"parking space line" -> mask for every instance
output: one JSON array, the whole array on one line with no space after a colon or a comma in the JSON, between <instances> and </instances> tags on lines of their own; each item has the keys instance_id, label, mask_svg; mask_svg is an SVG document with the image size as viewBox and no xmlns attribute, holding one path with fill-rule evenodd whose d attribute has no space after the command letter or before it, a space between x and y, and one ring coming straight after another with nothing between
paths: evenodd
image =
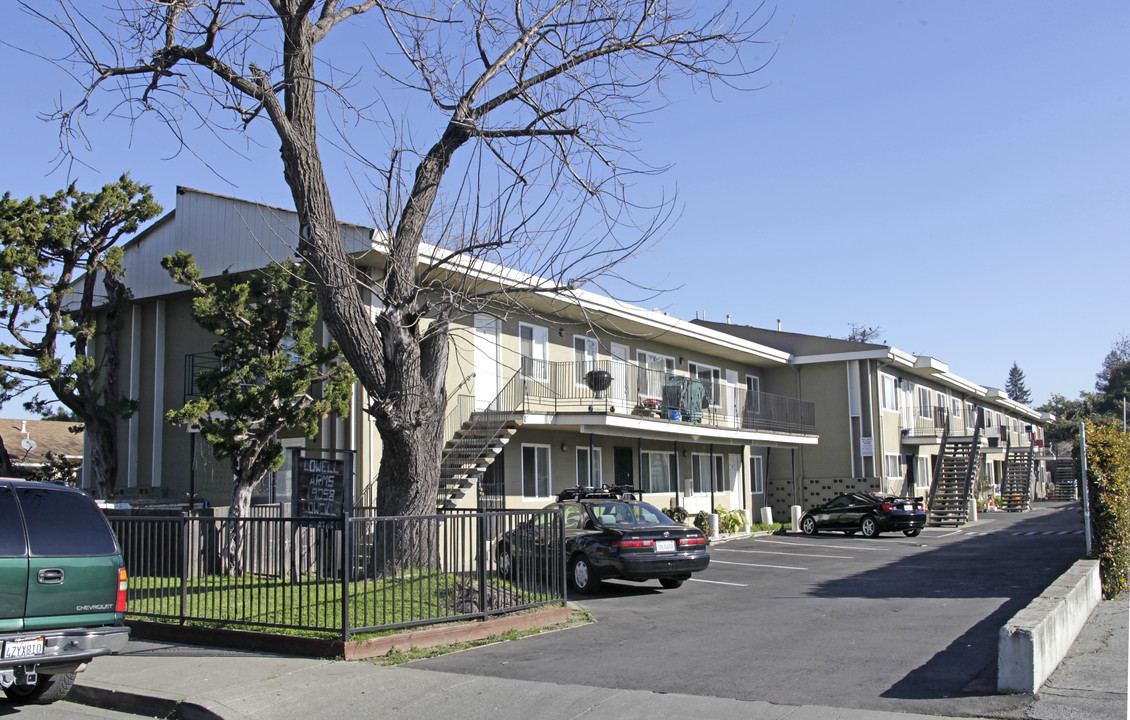
<instances>
[{"instance_id":1,"label":"parking space line","mask_svg":"<svg viewBox=\"0 0 1130 720\"><path fill-rule=\"evenodd\" d=\"M854 556L825 555L817 554L790 552L786 552L740 549L719 548L711 552L721 551L728 552L767 554L800 557L825 558L828 559L854 559Z\"/></svg>"},{"instance_id":2,"label":"parking space line","mask_svg":"<svg viewBox=\"0 0 1130 720\"><path fill-rule=\"evenodd\" d=\"M753 567L772 568L806 571L809 569L805 567L786 566L737 562L716 560L712 558L711 561L711 565L718 564L736 565L740 566Z\"/></svg>"},{"instance_id":3,"label":"parking space line","mask_svg":"<svg viewBox=\"0 0 1130 720\"><path fill-rule=\"evenodd\" d=\"M693 582L699 582L712 584L716 584L739 587L748 587L748 584L735 583L719 581L707 580L692 577L687 580Z\"/></svg>"},{"instance_id":4,"label":"parking space line","mask_svg":"<svg viewBox=\"0 0 1130 720\"><path fill-rule=\"evenodd\" d=\"M962 534L962 530L955 530L946 534L935 536L940 539L941 538L949 537L955 535Z\"/></svg>"},{"instance_id":5,"label":"parking space line","mask_svg":"<svg viewBox=\"0 0 1130 720\"><path fill-rule=\"evenodd\" d=\"M797 542L791 542L767 540L758 539L754 542L760 543L777 544L792 547L821 547L842 550L849 549L854 551L858 550L869 551L887 551L887 549L882 547L870 547L858 545L851 545L849 546L820 544L804 540Z\"/></svg>"}]
</instances>

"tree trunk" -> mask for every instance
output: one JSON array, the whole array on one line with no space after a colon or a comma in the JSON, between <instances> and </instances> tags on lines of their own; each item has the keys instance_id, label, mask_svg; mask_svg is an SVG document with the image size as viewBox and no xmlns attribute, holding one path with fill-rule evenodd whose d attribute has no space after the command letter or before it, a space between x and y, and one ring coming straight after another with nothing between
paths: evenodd
<instances>
[{"instance_id":1,"label":"tree trunk","mask_svg":"<svg viewBox=\"0 0 1130 720\"><path fill-rule=\"evenodd\" d=\"M93 488L95 496L102 499L112 499L115 489L118 466L116 443L116 421L100 417L83 417L86 444L89 451L89 457L84 457L84 464L88 462L94 479Z\"/></svg>"},{"instance_id":2,"label":"tree trunk","mask_svg":"<svg viewBox=\"0 0 1130 720\"><path fill-rule=\"evenodd\" d=\"M5 477L14 477L15 470L5 446L2 437L0 437L0 476Z\"/></svg>"},{"instance_id":3,"label":"tree trunk","mask_svg":"<svg viewBox=\"0 0 1130 720\"><path fill-rule=\"evenodd\" d=\"M225 522L226 541L223 554L223 567L226 574L233 577L242 575L247 569L245 549L249 523L245 520L251 516L251 501L254 488L257 482L244 482L234 478L228 518Z\"/></svg>"}]
</instances>

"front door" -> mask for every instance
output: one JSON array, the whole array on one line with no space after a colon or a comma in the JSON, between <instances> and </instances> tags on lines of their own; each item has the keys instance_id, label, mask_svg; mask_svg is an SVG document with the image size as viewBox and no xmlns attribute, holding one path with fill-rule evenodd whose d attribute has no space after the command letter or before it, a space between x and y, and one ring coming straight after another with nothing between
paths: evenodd
<instances>
[{"instance_id":1,"label":"front door","mask_svg":"<svg viewBox=\"0 0 1130 720\"><path fill-rule=\"evenodd\" d=\"M727 454L727 460L728 464L727 471L729 482L730 499L729 504L729 509L741 509L747 507L743 501L742 464L742 459L741 455L735 454Z\"/></svg>"},{"instance_id":2,"label":"front door","mask_svg":"<svg viewBox=\"0 0 1130 720\"><path fill-rule=\"evenodd\" d=\"M741 427L742 409L740 406L740 394L738 386L738 372L731 370L726 370L726 386L725 390L726 402L725 406L727 414L726 423L732 427Z\"/></svg>"},{"instance_id":3,"label":"front door","mask_svg":"<svg viewBox=\"0 0 1130 720\"><path fill-rule=\"evenodd\" d=\"M618 446L614 448L614 485L623 485L634 486L633 459L634 450L630 447L624 447Z\"/></svg>"},{"instance_id":4,"label":"front door","mask_svg":"<svg viewBox=\"0 0 1130 720\"><path fill-rule=\"evenodd\" d=\"M619 412L628 412L632 408L628 408L629 387L631 368L629 364L629 347L612 342L610 346L612 383L609 390L613 405Z\"/></svg>"},{"instance_id":5,"label":"front door","mask_svg":"<svg viewBox=\"0 0 1130 720\"><path fill-rule=\"evenodd\" d=\"M484 314L475 314L474 319L474 357L475 379L475 411L486 410L497 397L500 390L499 375L499 322L497 318Z\"/></svg>"}]
</instances>

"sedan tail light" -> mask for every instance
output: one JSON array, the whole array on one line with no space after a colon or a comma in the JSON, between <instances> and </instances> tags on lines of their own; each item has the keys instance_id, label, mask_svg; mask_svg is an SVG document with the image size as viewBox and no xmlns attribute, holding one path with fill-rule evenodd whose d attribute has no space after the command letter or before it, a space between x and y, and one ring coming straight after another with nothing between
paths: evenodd
<instances>
[{"instance_id":1,"label":"sedan tail light","mask_svg":"<svg viewBox=\"0 0 1130 720\"><path fill-rule=\"evenodd\" d=\"M654 541L649 539L622 539L615 543L615 546L623 548L629 548L654 547Z\"/></svg>"},{"instance_id":2,"label":"sedan tail light","mask_svg":"<svg viewBox=\"0 0 1130 720\"><path fill-rule=\"evenodd\" d=\"M678 546L683 547L705 545L706 541L705 537L699 536L697 537L690 537L680 538L678 541Z\"/></svg>"},{"instance_id":3,"label":"sedan tail light","mask_svg":"<svg viewBox=\"0 0 1130 720\"><path fill-rule=\"evenodd\" d=\"M115 613L125 613L127 602L127 591L128 587L127 572L125 568L119 568L118 579L118 585L116 597L115 608Z\"/></svg>"},{"instance_id":4,"label":"sedan tail light","mask_svg":"<svg viewBox=\"0 0 1130 720\"><path fill-rule=\"evenodd\" d=\"M894 505L891 503L883 503L881 507L884 512L892 512L894 509Z\"/></svg>"}]
</instances>

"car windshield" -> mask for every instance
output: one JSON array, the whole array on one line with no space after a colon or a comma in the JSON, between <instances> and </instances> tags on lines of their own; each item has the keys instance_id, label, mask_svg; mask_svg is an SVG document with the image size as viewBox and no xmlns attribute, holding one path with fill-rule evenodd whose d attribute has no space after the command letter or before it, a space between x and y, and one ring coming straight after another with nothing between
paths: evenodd
<instances>
[{"instance_id":1,"label":"car windshield","mask_svg":"<svg viewBox=\"0 0 1130 720\"><path fill-rule=\"evenodd\" d=\"M652 505L646 503L617 501L608 501L589 504L589 508L595 519L603 525L674 524L672 520Z\"/></svg>"}]
</instances>

